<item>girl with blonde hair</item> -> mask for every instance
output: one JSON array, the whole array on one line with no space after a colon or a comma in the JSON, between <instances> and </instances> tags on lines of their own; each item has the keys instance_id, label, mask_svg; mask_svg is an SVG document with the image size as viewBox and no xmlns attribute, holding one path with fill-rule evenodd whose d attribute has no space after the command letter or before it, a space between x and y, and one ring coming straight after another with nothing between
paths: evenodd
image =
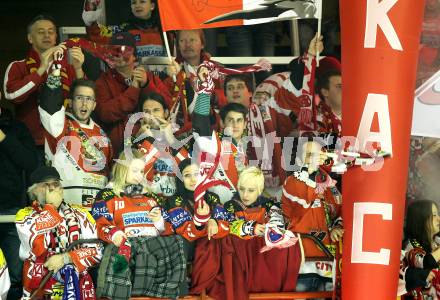
<instances>
[{"instance_id":1,"label":"girl with blonde hair","mask_svg":"<svg viewBox=\"0 0 440 300\"><path fill-rule=\"evenodd\" d=\"M164 201L160 197L148 191L144 174L145 160L141 152L134 150L126 154L123 151L113 167L111 182L107 188L98 193L92 212L97 224L98 237L108 243L99 271L97 297L106 297L112 299L128 299L133 296L146 296L164 298L176 298L179 294L179 289L185 278L186 262L184 254L182 238L176 235L163 237L159 236L164 230L164 219L160 204Z\"/></svg>"}]
</instances>

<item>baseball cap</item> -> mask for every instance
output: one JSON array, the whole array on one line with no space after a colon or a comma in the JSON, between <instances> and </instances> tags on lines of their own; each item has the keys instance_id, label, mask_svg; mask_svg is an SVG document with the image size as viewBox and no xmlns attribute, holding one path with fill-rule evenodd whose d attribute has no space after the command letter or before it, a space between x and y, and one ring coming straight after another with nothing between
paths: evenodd
<instances>
[{"instance_id":1,"label":"baseball cap","mask_svg":"<svg viewBox=\"0 0 440 300\"><path fill-rule=\"evenodd\" d=\"M60 180L60 176L58 172L54 167L42 166L40 167L39 167L31 173L30 179L32 184L40 183L45 181L49 179Z\"/></svg>"},{"instance_id":2,"label":"baseball cap","mask_svg":"<svg viewBox=\"0 0 440 300\"><path fill-rule=\"evenodd\" d=\"M111 45L116 45L133 47L135 53L136 51L136 42L134 36L128 32L119 32L114 34L113 35L111 41Z\"/></svg>"}]
</instances>

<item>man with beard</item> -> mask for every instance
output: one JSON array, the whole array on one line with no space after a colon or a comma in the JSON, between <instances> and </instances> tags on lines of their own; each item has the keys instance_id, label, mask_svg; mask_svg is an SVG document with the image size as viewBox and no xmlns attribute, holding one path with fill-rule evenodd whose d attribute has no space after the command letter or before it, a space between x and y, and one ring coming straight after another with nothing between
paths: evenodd
<instances>
[{"instance_id":1,"label":"man with beard","mask_svg":"<svg viewBox=\"0 0 440 300\"><path fill-rule=\"evenodd\" d=\"M140 126L129 142L146 154L145 176L150 183L151 191L162 196L172 196L176 191L176 183L175 179L177 167L182 160L189 157L188 152L182 143L177 140L173 133L172 125L168 118L170 113L163 97L156 93L147 93L140 96L139 107L139 111L142 115L140 121Z\"/></svg>"},{"instance_id":2,"label":"man with beard","mask_svg":"<svg viewBox=\"0 0 440 300\"><path fill-rule=\"evenodd\" d=\"M53 72L48 78L48 80L41 93L39 110L42 123L45 129L46 146L45 147L46 157L60 173L67 200L72 204L81 205L90 209L99 190L105 187L112 157L112 150L111 143L102 129L89 117L96 107L95 90L95 85L92 81L81 79L73 82L68 107L71 111L67 113L63 105L63 101L60 76L55 76Z\"/></svg>"},{"instance_id":3,"label":"man with beard","mask_svg":"<svg viewBox=\"0 0 440 300\"><path fill-rule=\"evenodd\" d=\"M69 282L64 288L64 294L72 294L77 295L76 299L95 299L92 280L87 270L98 263L101 259L103 247L99 244L87 243L79 244L71 250L69 246L79 240L97 239L96 223L87 210L79 206L71 206L65 202L59 174L53 167L42 166L35 170L31 175L31 186L28 190L32 205L17 212L15 222L21 243L19 251L20 258L25 261L23 271L23 295L26 300L37 289L46 275L51 271L54 275L45 283L41 293L35 296L39 297L53 293L59 281Z\"/></svg>"},{"instance_id":4,"label":"man with beard","mask_svg":"<svg viewBox=\"0 0 440 300\"><path fill-rule=\"evenodd\" d=\"M175 62L167 68L167 72L170 78L168 78L164 81L172 95L172 107L170 107L171 121L177 125L176 131L176 135L187 135L192 130L191 119L191 115L193 114L197 96L195 92L196 91L197 79L196 71L200 64L204 61L210 60L210 55L204 51L205 43L205 36L200 28L195 30L186 30L178 31L176 40L177 48L177 57ZM221 87L221 80L215 80L215 93L212 97L219 107L226 105ZM219 123L219 116L210 111L210 124L216 127Z\"/></svg>"}]
</instances>

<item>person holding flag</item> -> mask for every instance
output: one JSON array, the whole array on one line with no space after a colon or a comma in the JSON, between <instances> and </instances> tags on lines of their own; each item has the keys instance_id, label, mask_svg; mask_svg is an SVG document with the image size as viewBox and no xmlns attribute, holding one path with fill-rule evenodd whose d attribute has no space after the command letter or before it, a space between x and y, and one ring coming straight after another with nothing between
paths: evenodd
<instances>
[{"instance_id":1,"label":"person holding flag","mask_svg":"<svg viewBox=\"0 0 440 300\"><path fill-rule=\"evenodd\" d=\"M176 32L177 57L167 68L167 73L169 77L164 81L172 95L172 106L170 110L172 121L175 125L177 130L176 135L185 136L189 134L192 128L191 121L191 116L194 111L197 88L197 76L196 71L200 64L205 61L210 61L215 64L219 64L210 60L210 55L204 50L205 44L205 35L201 29L195 30L181 30ZM222 84L222 78L215 79L215 89L212 96L213 100L212 111L225 104L223 93L221 88ZM216 128L219 122L217 113L211 111L209 121L212 127Z\"/></svg>"}]
</instances>

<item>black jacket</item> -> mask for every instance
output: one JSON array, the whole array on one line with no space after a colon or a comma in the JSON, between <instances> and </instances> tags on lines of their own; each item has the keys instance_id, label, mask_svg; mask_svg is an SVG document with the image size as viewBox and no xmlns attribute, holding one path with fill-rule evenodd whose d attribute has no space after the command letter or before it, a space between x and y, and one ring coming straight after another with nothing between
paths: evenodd
<instances>
[{"instance_id":1,"label":"black jacket","mask_svg":"<svg viewBox=\"0 0 440 300\"><path fill-rule=\"evenodd\" d=\"M4 140L0 143L0 211L12 208L21 208L26 205L24 194L27 188L26 183L26 177L37 167L38 161L38 157L32 136L25 124L19 121L13 120L7 116L4 110L0 116L0 128L6 136Z\"/></svg>"}]
</instances>

